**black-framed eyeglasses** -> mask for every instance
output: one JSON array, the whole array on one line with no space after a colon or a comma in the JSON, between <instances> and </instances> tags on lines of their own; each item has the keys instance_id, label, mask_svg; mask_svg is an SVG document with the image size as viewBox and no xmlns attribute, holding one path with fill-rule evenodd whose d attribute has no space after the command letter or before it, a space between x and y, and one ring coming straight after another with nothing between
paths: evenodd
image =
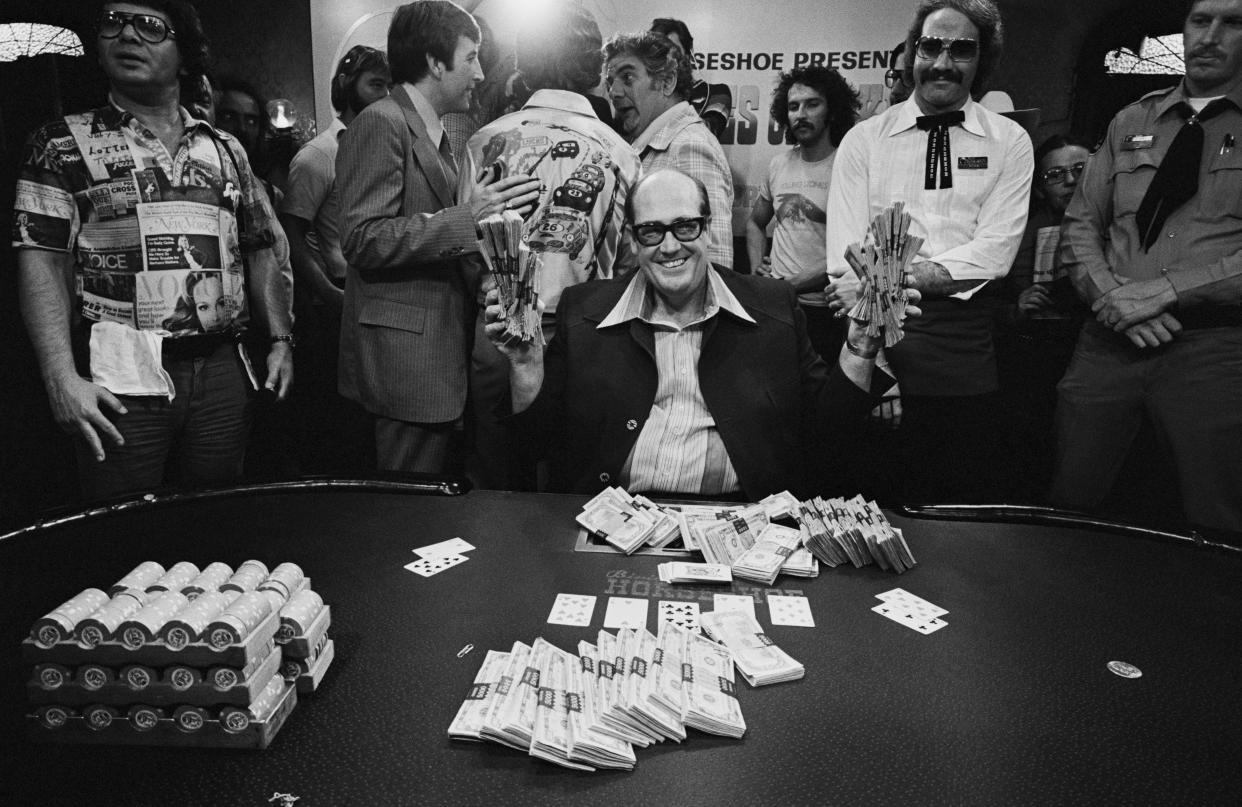
<instances>
[{"instance_id":1,"label":"black-framed eyeglasses","mask_svg":"<svg viewBox=\"0 0 1242 807\"><path fill-rule=\"evenodd\" d=\"M899 83L904 83L904 71L899 68L889 68L884 75L884 83L887 88L891 89Z\"/></svg>"},{"instance_id":2,"label":"black-framed eyeglasses","mask_svg":"<svg viewBox=\"0 0 1242 807\"><path fill-rule=\"evenodd\" d=\"M698 238L704 230L708 217L702 216L693 218L679 219L669 224L658 222L646 222L633 225L635 237L642 246L656 246L663 242L666 233L671 232L679 242L690 242Z\"/></svg>"},{"instance_id":3,"label":"black-framed eyeglasses","mask_svg":"<svg viewBox=\"0 0 1242 807\"><path fill-rule=\"evenodd\" d=\"M974 60L979 54L979 44L977 40L968 38L946 38L923 36L918 39L916 45L916 53L921 58L934 61L947 49L950 60L956 62L968 62Z\"/></svg>"},{"instance_id":4,"label":"black-framed eyeglasses","mask_svg":"<svg viewBox=\"0 0 1242 807\"><path fill-rule=\"evenodd\" d=\"M138 37L150 44L158 44L171 37L175 39L175 32L163 18L153 15L129 13L109 10L102 12L97 23L99 37L106 39L118 38L126 25L131 25Z\"/></svg>"},{"instance_id":5,"label":"black-framed eyeglasses","mask_svg":"<svg viewBox=\"0 0 1242 807\"><path fill-rule=\"evenodd\" d=\"M1085 162L1078 162L1068 166L1059 166L1051 168L1043 172L1040 176L1043 181L1047 183L1056 184L1064 183L1069 175L1072 175L1075 180L1079 179L1085 168Z\"/></svg>"}]
</instances>

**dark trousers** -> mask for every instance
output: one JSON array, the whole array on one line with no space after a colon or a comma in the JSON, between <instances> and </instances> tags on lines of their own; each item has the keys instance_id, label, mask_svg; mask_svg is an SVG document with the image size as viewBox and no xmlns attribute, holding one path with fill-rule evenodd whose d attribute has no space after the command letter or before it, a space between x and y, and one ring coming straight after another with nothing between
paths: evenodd
<instances>
[{"instance_id":1,"label":"dark trousers","mask_svg":"<svg viewBox=\"0 0 1242 807\"><path fill-rule=\"evenodd\" d=\"M120 447L104 441L105 460L98 463L84 442L77 441L78 466L84 496L88 500L112 498L158 488L171 481L187 487L230 483L241 478L247 444L251 407L251 389L234 344L226 342L204 357L175 359L164 357L163 366L172 378L176 395L171 402L164 396L118 396L126 408L127 413L113 418L126 443Z\"/></svg>"},{"instance_id":2,"label":"dark trousers","mask_svg":"<svg viewBox=\"0 0 1242 807\"><path fill-rule=\"evenodd\" d=\"M1137 349L1122 337L1091 321L1084 327L1069 368L1058 387L1056 467L1050 497L1055 506L1088 512L1097 508L1111 490L1145 416L1154 427L1158 443L1174 465L1185 518L1198 525L1242 532L1242 327L1186 330L1172 342L1158 348Z\"/></svg>"},{"instance_id":3,"label":"dark trousers","mask_svg":"<svg viewBox=\"0 0 1242 807\"><path fill-rule=\"evenodd\" d=\"M903 393L901 397L903 410L898 455L902 461L896 475L897 497L903 501L931 503L971 503L994 502L999 495L998 480L1001 457L998 448L1000 440L999 393L964 396L922 396Z\"/></svg>"}]
</instances>

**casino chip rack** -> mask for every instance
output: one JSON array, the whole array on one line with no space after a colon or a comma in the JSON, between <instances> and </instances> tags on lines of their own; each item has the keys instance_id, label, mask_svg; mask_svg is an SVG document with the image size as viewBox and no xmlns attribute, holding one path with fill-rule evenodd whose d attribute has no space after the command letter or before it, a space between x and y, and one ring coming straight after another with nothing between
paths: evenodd
<instances>
[{"instance_id":1,"label":"casino chip rack","mask_svg":"<svg viewBox=\"0 0 1242 807\"><path fill-rule=\"evenodd\" d=\"M327 633L332 615L299 567L285 562L270 572L260 561L246 561L235 572L223 563L212 563L201 572L191 563L181 562L166 570L149 560L105 592L90 588L37 621L22 648L23 661L28 665L29 736L35 741L130 745L267 748L295 706L298 696L317 689L334 657L334 645ZM233 613L253 614L255 604L263 615L248 622Z\"/></svg>"}]
</instances>

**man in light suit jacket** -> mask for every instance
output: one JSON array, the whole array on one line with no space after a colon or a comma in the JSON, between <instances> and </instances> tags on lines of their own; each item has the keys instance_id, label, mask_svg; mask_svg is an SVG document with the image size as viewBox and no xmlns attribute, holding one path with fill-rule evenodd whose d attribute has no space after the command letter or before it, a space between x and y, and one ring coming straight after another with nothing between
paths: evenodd
<instances>
[{"instance_id":1,"label":"man in light suit jacket","mask_svg":"<svg viewBox=\"0 0 1242 807\"><path fill-rule=\"evenodd\" d=\"M439 118L447 113L468 111L472 89L484 78L478 59L480 31L472 16L449 0L417 0L396 9L388 34L388 52L394 86L390 96L367 107L341 136L336 173L341 195L342 251L348 263L342 323L339 388L342 395L359 402L374 416L379 469L439 473L447 469L466 402L470 335L474 319L473 280L462 267L461 256L477 250L477 221L510 207L524 213L538 197L538 183L521 174L490 183L468 183L466 199L457 199L457 165Z\"/></svg>"}]
</instances>

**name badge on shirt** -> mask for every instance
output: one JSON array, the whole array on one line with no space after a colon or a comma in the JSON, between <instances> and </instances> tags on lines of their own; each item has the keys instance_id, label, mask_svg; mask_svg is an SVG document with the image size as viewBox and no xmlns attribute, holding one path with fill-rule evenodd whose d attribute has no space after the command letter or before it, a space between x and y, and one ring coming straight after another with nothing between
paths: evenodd
<instances>
[{"instance_id":1,"label":"name badge on shirt","mask_svg":"<svg viewBox=\"0 0 1242 807\"><path fill-rule=\"evenodd\" d=\"M985 156L979 156L977 157L959 157L957 163L958 170L985 170L988 166L988 158Z\"/></svg>"},{"instance_id":2,"label":"name badge on shirt","mask_svg":"<svg viewBox=\"0 0 1242 807\"><path fill-rule=\"evenodd\" d=\"M1148 149L1152 148L1155 142L1155 135L1147 134L1125 135L1122 144L1122 150L1135 150Z\"/></svg>"}]
</instances>

